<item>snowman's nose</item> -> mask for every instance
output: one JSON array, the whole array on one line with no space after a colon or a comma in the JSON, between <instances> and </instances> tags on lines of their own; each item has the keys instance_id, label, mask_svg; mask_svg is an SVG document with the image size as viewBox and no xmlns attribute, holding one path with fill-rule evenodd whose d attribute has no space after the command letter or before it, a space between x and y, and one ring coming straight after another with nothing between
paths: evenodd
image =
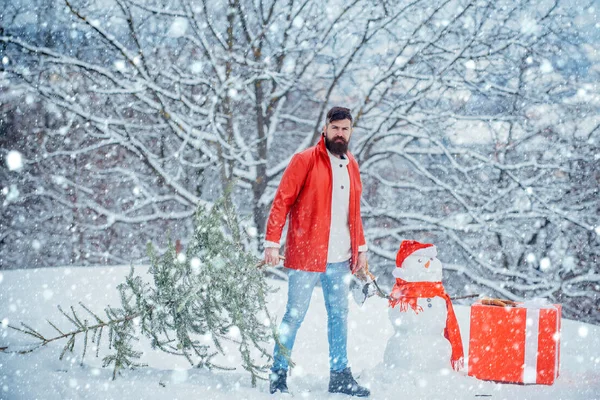
<instances>
[{"instance_id":1,"label":"snowman's nose","mask_svg":"<svg viewBox=\"0 0 600 400\"><path fill-rule=\"evenodd\" d=\"M424 264L425 268L429 268L431 261L432 260L428 260L425 264L425 266Z\"/></svg>"}]
</instances>

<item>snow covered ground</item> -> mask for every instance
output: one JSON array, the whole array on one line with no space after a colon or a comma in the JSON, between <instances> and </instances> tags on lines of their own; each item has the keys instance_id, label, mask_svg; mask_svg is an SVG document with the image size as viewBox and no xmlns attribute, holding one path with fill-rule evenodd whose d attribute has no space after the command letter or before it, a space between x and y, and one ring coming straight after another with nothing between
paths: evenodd
<instances>
[{"instance_id":1,"label":"snow covered ground","mask_svg":"<svg viewBox=\"0 0 600 400\"><path fill-rule=\"evenodd\" d=\"M600 399L600 327L563 319L562 331L560 376L553 386L503 384L481 381L466 375L466 371L457 373L450 370L423 372L410 371L409 366L386 371L382 362L387 343L394 330L388 318L387 303L379 298L372 298L360 309L351 301L349 336L349 359L359 382L371 387L373 399L571 399ZM125 372L116 381L111 380L112 370L101 368L101 358L95 358L93 352L87 355L84 364L80 367L80 352L68 354L62 362L58 360L63 343L55 343L28 355L0 354L0 399L199 399L203 400L238 399L269 399L281 397L268 394L268 383L261 381L255 389L251 387L249 376L245 371L207 371L191 369L185 360L150 349L146 341L142 340L137 347L145 352L141 361L147 363L149 367ZM128 272L128 266L94 268L53 268L34 270L15 270L0 272L0 347L27 343L29 339L5 326L24 322L49 334L53 331L45 321L64 321L56 307L60 305L65 309L81 302L98 312L108 305L119 306L116 287ZM328 376L326 318L321 290L317 288L305 321L298 335L293 357L297 365L288 381L294 397L305 399L341 399L347 396L327 394ZM273 281L273 285L283 289L273 295L269 306L280 321L285 305L285 283ZM466 354L468 354L469 306L456 306ZM237 357L228 355L221 360L224 364L235 365Z\"/></svg>"}]
</instances>

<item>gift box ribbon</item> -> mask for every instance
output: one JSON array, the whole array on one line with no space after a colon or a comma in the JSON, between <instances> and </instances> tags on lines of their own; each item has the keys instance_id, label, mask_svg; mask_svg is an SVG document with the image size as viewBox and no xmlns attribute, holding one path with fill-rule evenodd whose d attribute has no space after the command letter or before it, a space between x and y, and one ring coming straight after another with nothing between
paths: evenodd
<instances>
[{"instance_id":1,"label":"gift box ribbon","mask_svg":"<svg viewBox=\"0 0 600 400\"><path fill-rule=\"evenodd\" d=\"M525 342L525 352L523 374L523 383L528 384L533 384L537 383L537 368L538 350L540 309L554 309L558 311L557 307L547 302L542 302L538 300L533 300L520 303L515 307L526 308L526 319ZM555 379L558 375L558 364L559 350L558 352L559 341L555 339ZM560 321L558 317L556 320L556 332L559 333L559 327Z\"/></svg>"}]
</instances>

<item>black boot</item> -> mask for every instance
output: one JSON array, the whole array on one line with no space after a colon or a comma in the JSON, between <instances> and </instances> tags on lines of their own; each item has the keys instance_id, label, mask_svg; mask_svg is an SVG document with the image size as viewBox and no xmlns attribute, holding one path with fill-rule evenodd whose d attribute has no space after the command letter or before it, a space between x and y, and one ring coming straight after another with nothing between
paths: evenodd
<instances>
[{"instance_id":1,"label":"black boot","mask_svg":"<svg viewBox=\"0 0 600 400\"><path fill-rule=\"evenodd\" d=\"M272 371L270 375L270 393L272 394L279 390L282 393L289 393L287 385L287 370L281 369L280 370Z\"/></svg>"},{"instance_id":2,"label":"black boot","mask_svg":"<svg viewBox=\"0 0 600 400\"><path fill-rule=\"evenodd\" d=\"M330 371L329 393L341 393L359 397L367 397L370 395L370 391L366 388L358 385L358 384L353 377L351 371L349 367L339 372Z\"/></svg>"}]
</instances>

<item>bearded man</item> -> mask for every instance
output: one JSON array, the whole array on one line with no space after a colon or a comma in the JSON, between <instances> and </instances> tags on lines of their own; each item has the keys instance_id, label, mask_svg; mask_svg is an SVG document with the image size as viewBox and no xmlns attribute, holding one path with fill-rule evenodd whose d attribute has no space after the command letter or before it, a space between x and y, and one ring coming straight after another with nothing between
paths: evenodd
<instances>
[{"instance_id":1,"label":"bearded man","mask_svg":"<svg viewBox=\"0 0 600 400\"><path fill-rule=\"evenodd\" d=\"M293 156L283 175L274 199L267 224L265 243L265 263L271 265L279 264L279 242L287 217L289 221L285 250L285 267L289 269L288 296L286 311L278 331L279 340L274 349L274 361L270 378L270 392L288 392L286 380L290 357L298 330L308 309L312 293L317 281L321 282L327 311L330 373L329 392L346 394L366 398L370 393L368 389L358 385L352 375L347 358L347 327L349 279L352 273L365 280L367 246L365 241L360 209L362 187L358 163L348 151L348 146L352 133L352 116L349 109L335 106L328 112L320 141L317 145Z\"/></svg>"}]
</instances>

